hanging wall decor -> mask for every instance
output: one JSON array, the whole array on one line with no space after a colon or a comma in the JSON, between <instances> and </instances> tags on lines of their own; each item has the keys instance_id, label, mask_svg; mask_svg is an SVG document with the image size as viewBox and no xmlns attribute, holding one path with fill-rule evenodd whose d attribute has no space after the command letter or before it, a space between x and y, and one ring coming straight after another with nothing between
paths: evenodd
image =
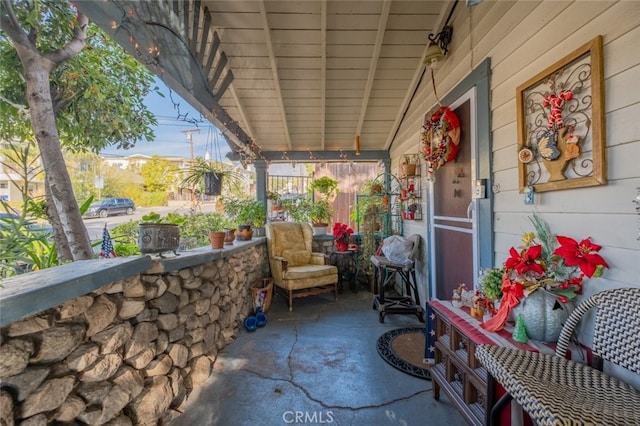
<instances>
[{"instance_id":1,"label":"hanging wall decor","mask_svg":"<svg viewBox=\"0 0 640 426\"><path fill-rule=\"evenodd\" d=\"M602 37L600 35L518 87L516 93L518 128L518 160L520 193L533 186L534 192L540 192L606 184L604 109L602 49Z\"/></svg>"},{"instance_id":2,"label":"hanging wall decor","mask_svg":"<svg viewBox=\"0 0 640 426\"><path fill-rule=\"evenodd\" d=\"M431 114L426 114L421 133L422 152L430 174L448 162L455 160L458 151L460 140L460 123L456 114L448 106L440 106Z\"/></svg>"}]
</instances>

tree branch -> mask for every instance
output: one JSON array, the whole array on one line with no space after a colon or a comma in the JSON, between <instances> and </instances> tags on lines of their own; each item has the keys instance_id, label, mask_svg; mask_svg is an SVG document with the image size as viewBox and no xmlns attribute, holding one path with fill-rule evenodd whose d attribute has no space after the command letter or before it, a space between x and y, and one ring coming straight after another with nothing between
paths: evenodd
<instances>
[{"instance_id":1,"label":"tree branch","mask_svg":"<svg viewBox=\"0 0 640 426\"><path fill-rule=\"evenodd\" d=\"M28 113L29 109L23 105L15 103L3 96L0 96L0 100L14 107L15 108L22 114L28 115Z\"/></svg>"},{"instance_id":2,"label":"tree branch","mask_svg":"<svg viewBox=\"0 0 640 426\"><path fill-rule=\"evenodd\" d=\"M47 53L44 57L56 64L59 64L77 55L85 46L87 38L88 17L82 13L78 11L77 25L74 27L72 40L60 49ZM7 1L9 0L2 0Z\"/></svg>"},{"instance_id":3,"label":"tree branch","mask_svg":"<svg viewBox=\"0 0 640 426\"><path fill-rule=\"evenodd\" d=\"M11 0L1 0L6 11L6 15L4 14L0 15L0 23L3 29L14 43L24 49L32 51L37 51L36 47L29 39L27 35L23 30L14 12Z\"/></svg>"}]
</instances>

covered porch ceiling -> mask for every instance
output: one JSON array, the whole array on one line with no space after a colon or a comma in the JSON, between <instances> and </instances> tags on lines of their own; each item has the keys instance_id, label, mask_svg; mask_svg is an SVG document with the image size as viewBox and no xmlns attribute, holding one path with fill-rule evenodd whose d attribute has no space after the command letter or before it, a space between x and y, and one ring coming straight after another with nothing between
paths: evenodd
<instances>
[{"instance_id":1,"label":"covered porch ceiling","mask_svg":"<svg viewBox=\"0 0 640 426\"><path fill-rule=\"evenodd\" d=\"M292 160L318 159L325 160L344 158L371 160L386 158L409 103L422 76L429 34L440 31L455 4L453 0L424 1L376 0L359 1L329 0L274 1L270 0L173 0L157 1L106 0L77 3L78 8L161 78L171 88L217 126L222 132L233 151L246 161L258 158L276 161L285 157ZM361 153L355 157L357 135Z\"/></svg>"}]
</instances>

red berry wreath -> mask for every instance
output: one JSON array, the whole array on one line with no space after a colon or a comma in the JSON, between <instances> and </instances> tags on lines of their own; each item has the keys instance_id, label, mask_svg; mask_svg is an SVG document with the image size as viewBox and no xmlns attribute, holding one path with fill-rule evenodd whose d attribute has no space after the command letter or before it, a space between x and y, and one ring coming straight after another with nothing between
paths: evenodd
<instances>
[{"instance_id":1,"label":"red berry wreath","mask_svg":"<svg viewBox=\"0 0 640 426\"><path fill-rule=\"evenodd\" d=\"M460 124L457 116L448 106L440 106L430 117L426 117L421 133L422 152L431 169L435 170L446 163L455 159L459 148L460 138Z\"/></svg>"}]
</instances>

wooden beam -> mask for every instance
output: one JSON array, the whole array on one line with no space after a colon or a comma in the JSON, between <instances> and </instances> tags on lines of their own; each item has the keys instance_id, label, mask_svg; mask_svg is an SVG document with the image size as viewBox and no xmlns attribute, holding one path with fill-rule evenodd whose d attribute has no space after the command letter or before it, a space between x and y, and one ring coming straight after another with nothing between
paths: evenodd
<instances>
[{"instance_id":1,"label":"wooden beam","mask_svg":"<svg viewBox=\"0 0 640 426\"><path fill-rule=\"evenodd\" d=\"M211 14L207 6L204 9L204 16L203 33L201 41L200 39L200 44L197 51L197 57L199 62L203 65L205 53L210 32L211 24ZM209 72L205 68L205 73Z\"/></svg>"},{"instance_id":2,"label":"wooden beam","mask_svg":"<svg viewBox=\"0 0 640 426\"><path fill-rule=\"evenodd\" d=\"M366 84L354 137L354 149L356 149L355 137L360 135L366 114L369 100L374 80L382 44L384 37L390 10L391 6L391 0L385 0L382 6L382 10L380 15L374 50L372 55Z\"/></svg>"},{"instance_id":3,"label":"wooden beam","mask_svg":"<svg viewBox=\"0 0 640 426\"><path fill-rule=\"evenodd\" d=\"M259 2L260 14L264 31L264 35L270 63L274 85L278 100L286 145L290 149L292 148L288 127L285 109L282 98L282 94L277 67L270 30L268 22L266 9L264 0Z\"/></svg>"},{"instance_id":4,"label":"wooden beam","mask_svg":"<svg viewBox=\"0 0 640 426\"><path fill-rule=\"evenodd\" d=\"M325 148L325 137L326 115L326 88L327 54L327 2L323 1L321 4L321 71L320 79L321 83L320 117L320 147L323 151Z\"/></svg>"}]
</instances>

